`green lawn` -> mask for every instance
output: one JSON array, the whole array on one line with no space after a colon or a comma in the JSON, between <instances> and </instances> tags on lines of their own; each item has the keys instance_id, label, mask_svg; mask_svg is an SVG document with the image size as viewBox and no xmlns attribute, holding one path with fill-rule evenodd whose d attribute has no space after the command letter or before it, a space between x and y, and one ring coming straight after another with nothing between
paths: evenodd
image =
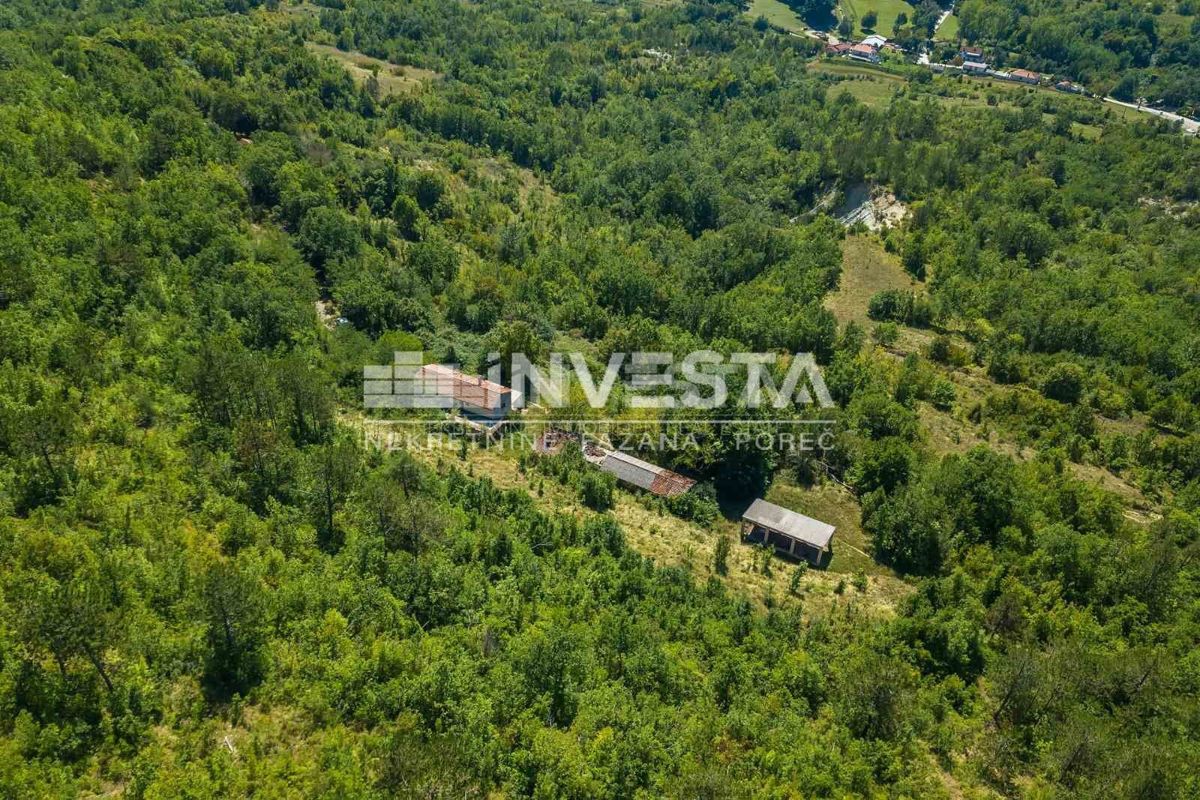
<instances>
[{"instance_id":1,"label":"green lawn","mask_svg":"<svg viewBox=\"0 0 1200 800\"><path fill-rule=\"evenodd\" d=\"M856 35L865 35L868 31L863 29L861 23L862 17L872 10L876 12L878 18L874 28L870 31L890 38L896 18L901 13L906 13L911 21L914 10L913 6L902 0L840 0L838 7L838 16L847 15L853 22Z\"/></svg>"},{"instance_id":2,"label":"green lawn","mask_svg":"<svg viewBox=\"0 0 1200 800\"><path fill-rule=\"evenodd\" d=\"M834 60L823 60L811 63L808 67L810 71L818 73L822 72L835 75L860 77L899 84L906 84L906 79L902 76L886 72L877 67L869 66L863 63L840 59Z\"/></svg>"},{"instance_id":3,"label":"green lawn","mask_svg":"<svg viewBox=\"0 0 1200 800\"><path fill-rule=\"evenodd\" d=\"M895 90L895 84L872 79L840 81L829 89L830 96L835 96L844 91L865 105L872 107L886 107L890 101Z\"/></svg>"},{"instance_id":4,"label":"green lawn","mask_svg":"<svg viewBox=\"0 0 1200 800\"><path fill-rule=\"evenodd\" d=\"M830 97L834 97L844 91L866 105L874 107L884 107L889 103L897 87L906 84L905 78L870 67L839 60L823 60L810 64L809 71L834 75L844 78L829 87L828 92Z\"/></svg>"},{"instance_id":5,"label":"green lawn","mask_svg":"<svg viewBox=\"0 0 1200 800\"><path fill-rule=\"evenodd\" d=\"M952 42L956 42L958 39L959 22L956 14L951 14L943 23L934 36L936 40Z\"/></svg>"},{"instance_id":6,"label":"green lawn","mask_svg":"<svg viewBox=\"0 0 1200 800\"><path fill-rule=\"evenodd\" d=\"M751 0L750 5L745 13L753 19L764 17L774 26L786 30L798 33L802 33L808 27L800 17L790 8L779 0Z\"/></svg>"}]
</instances>

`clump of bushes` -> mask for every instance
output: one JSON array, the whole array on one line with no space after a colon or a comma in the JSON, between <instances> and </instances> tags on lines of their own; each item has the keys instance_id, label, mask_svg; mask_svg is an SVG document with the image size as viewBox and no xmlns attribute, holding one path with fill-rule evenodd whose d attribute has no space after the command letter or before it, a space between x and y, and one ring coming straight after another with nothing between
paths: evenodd
<instances>
[{"instance_id":1,"label":"clump of bushes","mask_svg":"<svg viewBox=\"0 0 1200 800\"><path fill-rule=\"evenodd\" d=\"M932 319L932 309L927 298L910 291L892 289L876 293L869 302L868 314L872 320L883 322L895 322L920 327L928 326Z\"/></svg>"}]
</instances>

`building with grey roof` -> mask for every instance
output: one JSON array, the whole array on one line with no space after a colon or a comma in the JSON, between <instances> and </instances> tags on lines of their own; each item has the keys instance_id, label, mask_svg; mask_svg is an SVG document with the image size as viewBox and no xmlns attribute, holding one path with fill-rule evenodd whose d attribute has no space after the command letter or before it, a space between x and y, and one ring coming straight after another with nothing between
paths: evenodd
<instances>
[{"instance_id":1,"label":"building with grey roof","mask_svg":"<svg viewBox=\"0 0 1200 800\"><path fill-rule=\"evenodd\" d=\"M621 482L642 489L658 496L671 497L686 493L694 486L694 481L679 474L642 460L618 450L606 451L599 465L600 469L613 475Z\"/></svg>"},{"instance_id":2,"label":"building with grey roof","mask_svg":"<svg viewBox=\"0 0 1200 800\"><path fill-rule=\"evenodd\" d=\"M745 540L772 546L778 551L819 565L826 562L831 554L832 539L836 529L831 525L768 502L760 498L755 500L742 516L742 535Z\"/></svg>"}]
</instances>

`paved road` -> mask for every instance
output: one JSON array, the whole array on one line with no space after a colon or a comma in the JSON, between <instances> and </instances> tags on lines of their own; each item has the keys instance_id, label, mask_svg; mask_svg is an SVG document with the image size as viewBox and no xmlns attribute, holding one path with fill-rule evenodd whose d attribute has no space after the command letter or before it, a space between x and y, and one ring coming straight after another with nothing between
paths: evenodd
<instances>
[{"instance_id":1,"label":"paved road","mask_svg":"<svg viewBox=\"0 0 1200 800\"><path fill-rule=\"evenodd\" d=\"M1200 121L1188 118L1175 113L1121 101L1111 97L1103 97L1105 102L1133 109L1141 112L1155 115L1174 122L1181 122L1184 131L1192 135L1200 134Z\"/></svg>"},{"instance_id":2,"label":"paved road","mask_svg":"<svg viewBox=\"0 0 1200 800\"><path fill-rule=\"evenodd\" d=\"M1174 122L1181 122L1183 131L1191 135L1200 135L1200 120L1193 119L1171 112L1117 100L1111 97L1104 97L1102 101L1133 109L1140 112L1155 115ZM954 11L953 4L940 14L934 28L935 33ZM918 64L928 67L932 66L927 51L923 49L919 54L917 60ZM802 34L794 33L790 35L820 39L818 32L812 29L808 29ZM831 33L826 40L830 45L838 43L837 37ZM991 71L992 77L998 77L1002 79L1008 79L1007 75L1000 76Z\"/></svg>"}]
</instances>

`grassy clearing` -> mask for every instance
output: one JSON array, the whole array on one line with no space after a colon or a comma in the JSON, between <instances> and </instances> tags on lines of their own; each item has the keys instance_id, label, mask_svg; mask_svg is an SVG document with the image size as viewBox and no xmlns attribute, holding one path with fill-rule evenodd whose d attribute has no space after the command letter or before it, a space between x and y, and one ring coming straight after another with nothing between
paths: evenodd
<instances>
[{"instance_id":1,"label":"grassy clearing","mask_svg":"<svg viewBox=\"0 0 1200 800\"><path fill-rule=\"evenodd\" d=\"M829 89L831 98L844 91L869 107L885 107L890 101L897 88L904 85L906 81L903 77L880 70L841 61L821 60L812 63L807 67L811 72L839 77L839 81Z\"/></svg>"},{"instance_id":2,"label":"grassy clearing","mask_svg":"<svg viewBox=\"0 0 1200 800\"><path fill-rule=\"evenodd\" d=\"M940 367L940 371L955 385L956 401L951 410L939 410L924 402L917 404L918 417L926 445L935 455L963 454L981 445L1020 461L1026 461L1037 457L1037 449L1016 442L1011 433L1000 427L987 422L975 423L968 420L968 410L985 401L989 395L1000 388L978 364L959 368ZM1144 523L1156 518L1157 506L1132 483L1102 467L1090 464L1067 462L1067 466L1076 479L1099 487L1118 496L1130 509L1125 515L1133 521ZM898 360L911 353L922 353L933 338L933 332L902 327L900 337L888 352ZM1097 426L1109 433L1119 431L1133 437L1145 428L1142 422L1134 420L1109 420L1096 415ZM970 347L965 340L957 339L958 346Z\"/></svg>"},{"instance_id":3,"label":"grassy clearing","mask_svg":"<svg viewBox=\"0 0 1200 800\"><path fill-rule=\"evenodd\" d=\"M934 39L939 41L958 42L959 22L956 14L951 14L942 24L935 33Z\"/></svg>"},{"instance_id":4,"label":"grassy clearing","mask_svg":"<svg viewBox=\"0 0 1200 800\"><path fill-rule=\"evenodd\" d=\"M662 510L658 502L644 494L618 490L613 516L620 523L632 548L661 566L678 566L686 569L700 582L714 576L714 552L720 536L730 537L734 545L729 557L727 574L719 577L731 588L763 607L777 603L802 602L810 614L823 615L851 607L872 614L893 614L896 602L911 591L911 587L865 555L866 540L860 529L858 508L851 495L835 487L800 488L778 480L768 496L838 526L834 558L826 570L809 569L802 578L799 591L793 595L789 585L797 566L779 557L768 557L760 548L740 542L740 521L720 518L710 529L683 521ZM594 513L581 505L575 491L531 470L523 474L518 468L518 454L512 449L470 447L465 462L459 460L458 450L449 447L441 451L417 451L414 455L446 470L451 465L491 479L498 487L528 491L546 512L573 514L581 518ZM865 591L854 587L852 579L857 572L868 577Z\"/></svg>"},{"instance_id":5,"label":"grassy clearing","mask_svg":"<svg viewBox=\"0 0 1200 800\"><path fill-rule=\"evenodd\" d=\"M888 568L874 561L870 554L870 539L861 527L861 508L856 498L847 489L832 483L825 483L811 487L801 487L791 482L785 477L780 477L773 482L766 495L766 500L835 526L837 530L833 543L834 552L828 570L836 574L852 574L862 572L868 575L895 579L895 574Z\"/></svg>"},{"instance_id":6,"label":"grassy clearing","mask_svg":"<svg viewBox=\"0 0 1200 800\"><path fill-rule=\"evenodd\" d=\"M279 12L309 16L318 16L322 8L312 3L306 2L298 2L293 4L284 3L279 6Z\"/></svg>"},{"instance_id":7,"label":"grassy clearing","mask_svg":"<svg viewBox=\"0 0 1200 800\"><path fill-rule=\"evenodd\" d=\"M530 169L518 166L508 160L489 156L476 158L472 163L473 170L479 175L496 182L514 186L523 205L536 196L541 202L554 202L557 198L552 188L544 182Z\"/></svg>"},{"instance_id":8,"label":"grassy clearing","mask_svg":"<svg viewBox=\"0 0 1200 800\"><path fill-rule=\"evenodd\" d=\"M967 110L1003 109L1012 110L1018 108L1016 100L1026 93L1049 93L1059 102L1089 114L1098 114L1104 119L1100 124L1074 123L1074 131L1083 138L1096 139L1103 133L1100 125L1110 121L1129 123L1146 122L1147 115L1134 109L1103 103L1095 99L1066 94L1048 85L1034 86L991 78L949 74L935 76L934 81L939 91L946 91L948 86L953 94L933 95L939 104L951 108ZM860 79L856 81L846 80L830 91L846 91L869 107L884 107L889 102L895 86L908 83L904 77L862 64L823 59L808 64L810 72ZM989 95L994 98L995 104L988 104Z\"/></svg>"},{"instance_id":9,"label":"grassy clearing","mask_svg":"<svg viewBox=\"0 0 1200 800\"><path fill-rule=\"evenodd\" d=\"M803 33L809 26L789 7L779 0L752 0L745 12L752 19L763 17L773 26L790 32Z\"/></svg>"},{"instance_id":10,"label":"grassy clearing","mask_svg":"<svg viewBox=\"0 0 1200 800\"><path fill-rule=\"evenodd\" d=\"M903 0L840 0L837 12L839 16L847 16L852 20L856 34L861 37L870 33L877 33L890 38L897 16L904 12L911 21L915 8ZM873 28L862 28L862 18L870 11L876 11L877 20Z\"/></svg>"},{"instance_id":11,"label":"grassy clearing","mask_svg":"<svg viewBox=\"0 0 1200 800\"><path fill-rule=\"evenodd\" d=\"M967 411L999 388L978 365L957 369L942 367L941 372L954 384L957 401L951 410L941 411L923 402L918 407L920 425L927 445L937 455L966 452L981 445L1019 460L1027 460L1036 457L1035 449L1021 446L1003 431L989 424L977 424L967 420ZM866 315L870 297L877 292L887 289L920 289L921 285L905 272L896 257L884 251L876 236L847 236L843 243L843 269L838 291L826 297L826 305L842 325L852 320L870 329L873 324ZM860 550L868 551L867 540L854 516L838 510L837 504L819 496L787 495L788 490L772 487L772 491L782 492L776 502L836 525L839 529L837 540L857 545ZM1129 506L1149 512L1146 519L1152 519L1157 507L1137 487L1106 469L1094 465L1069 462L1069 467L1076 478L1116 494ZM901 326L899 339L885 351L898 360L912 353L923 353L935 335L929 330ZM850 552L843 558L835 557L830 569L846 573L869 568L874 562ZM1097 424L1106 431L1135 436L1143 427L1141 423L1131 420L1115 421L1097 417ZM1140 512L1132 511L1128 516L1136 521ZM959 338L958 345L968 347L968 343Z\"/></svg>"},{"instance_id":12,"label":"grassy clearing","mask_svg":"<svg viewBox=\"0 0 1200 800\"><path fill-rule=\"evenodd\" d=\"M939 104L945 107L953 109L978 111L983 110L1005 110L1012 111L1018 108L1006 95L989 91L973 91L969 90L963 94L951 96L940 96L936 98ZM996 95L994 104L990 104L987 97L989 93Z\"/></svg>"},{"instance_id":13,"label":"grassy clearing","mask_svg":"<svg viewBox=\"0 0 1200 800\"><path fill-rule=\"evenodd\" d=\"M808 69L812 72L843 76L852 76L863 77L900 84L908 82L903 76L887 72L881 69L858 63L853 63L843 60L819 60L808 65Z\"/></svg>"},{"instance_id":14,"label":"grassy clearing","mask_svg":"<svg viewBox=\"0 0 1200 800\"><path fill-rule=\"evenodd\" d=\"M895 83L871 78L841 80L829 89L830 97L835 96L843 92L847 93L863 104L875 108L885 107L890 103L896 88Z\"/></svg>"},{"instance_id":15,"label":"grassy clearing","mask_svg":"<svg viewBox=\"0 0 1200 800\"><path fill-rule=\"evenodd\" d=\"M953 97L940 97L938 101L945 105L967 108L1015 108L1014 100L1024 93L1047 93L1068 106L1094 114L1098 112L1105 120L1129 123L1146 122L1147 115L1134 109L1103 103L1096 99L1067 94L1059 91L1048 85L1034 86L984 77L964 76L940 76L934 79L939 84L944 81L958 81L961 91ZM1081 125L1076 131L1085 137L1099 136L1100 128L1095 125ZM988 106L987 99L989 94L995 96L998 101L997 106Z\"/></svg>"},{"instance_id":16,"label":"grassy clearing","mask_svg":"<svg viewBox=\"0 0 1200 800\"><path fill-rule=\"evenodd\" d=\"M825 305L842 325L854 321L868 328L873 324L867 314L870 299L876 293L890 289L917 290L921 287L903 268L895 255L886 252L875 237L868 235L848 235L842 242L843 264L838 290L827 297Z\"/></svg>"},{"instance_id":17,"label":"grassy clearing","mask_svg":"<svg viewBox=\"0 0 1200 800\"><path fill-rule=\"evenodd\" d=\"M1131 124L1152 121L1156 118L1145 113L1129 108L1108 103L1102 103L1103 114L1106 118ZM1081 98L1072 98L1077 102L1097 103L1101 101Z\"/></svg>"},{"instance_id":18,"label":"grassy clearing","mask_svg":"<svg viewBox=\"0 0 1200 800\"><path fill-rule=\"evenodd\" d=\"M359 85L364 84L372 74L376 74L379 85L380 97L384 97L411 92L423 83L441 77L438 73L412 66L398 65L357 52L347 52L328 45L309 42L305 46L313 53L329 57L341 63Z\"/></svg>"},{"instance_id":19,"label":"grassy clearing","mask_svg":"<svg viewBox=\"0 0 1200 800\"><path fill-rule=\"evenodd\" d=\"M951 378L960 397L955 410L939 411L922 402L918 410L920 423L930 448L938 455L966 452L981 445L1021 461L1026 461L1036 457L1038 451L1020 445L1006 438L1002 431L985 426L981 427L965 420L964 411L972 402L982 399L984 392L967 388L972 382L991 385L986 377L960 372ZM1131 510L1125 515L1135 522L1148 523L1157 517L1156 504L1149 500L1137 487L1106 469L1095 465L1067 461L1066 465L1076 479L1101 488L1119 497Z\"/></svg>"},{"instance_id":20,"label":"grassy clearing","mask_svg":"<svg viewBox=\"0 0 1200 800\"><path fill-rule=\"evenodd\" d=\"M1195 15L1182 15L1174 11L1164 11L1164 13L1156 15L1157 27L1160 35L1171 34L1183 34L1189 32L1195 19Z\"/></svg>"}]
</instances>

